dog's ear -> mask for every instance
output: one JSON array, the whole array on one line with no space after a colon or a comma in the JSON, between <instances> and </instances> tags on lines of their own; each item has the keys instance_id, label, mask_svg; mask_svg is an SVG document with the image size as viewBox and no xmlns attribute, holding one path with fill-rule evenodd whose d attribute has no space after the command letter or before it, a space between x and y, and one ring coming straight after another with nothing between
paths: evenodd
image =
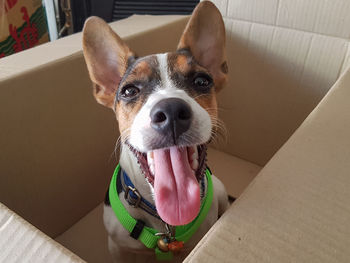
<instances>
[{"instance_id":1,"label":"dog's ear","mask_svg":"<svg viewBox=\"0 0 350 263\"><path fill-rule=\"evenodd\" d=\"M189 49L197 62L202 66L208 69L214 79L214 83L217 91L223 87L227 80L227 75L228 71L226 59L225 44L225 26L221 14L214 4L208 1L203 1L198 4L193 13L186 27L178 45L178 49Z\"/></svg>"},{"instance_id":2,"label":"dog's ear","mask_svg":"<svg viewBox=\"0 0 350 263\"><path fill-rule=\"evenodd\" d=\"M116 91L123 75L127 69L129 56L130 57L134 55L128 47L122 40L109 26L105 21L97 17L91 17L86 20L83 31L83 51L90 77L94 84L94 94L97 101L102 104L113 109Z\"/></svg>"}]
</instances>

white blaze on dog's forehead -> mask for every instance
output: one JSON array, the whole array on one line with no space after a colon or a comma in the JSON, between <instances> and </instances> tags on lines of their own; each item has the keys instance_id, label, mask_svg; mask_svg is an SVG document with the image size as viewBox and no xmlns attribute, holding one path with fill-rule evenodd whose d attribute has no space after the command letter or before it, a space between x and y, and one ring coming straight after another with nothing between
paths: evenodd
<instances>
[{"instance_id":1,"label":"white blaze on dog's forehead","mask_svg":"<svg viewBox=\"0 0 350 263\"><path fill-rule=\"evenodd\" d=\"M162 53L164 54L159 54L156 56L158 61L159 69L161 80L161 84L156 91L152 99L152 95L149 99L151 101L155 99L158 101L161 99L168 98L172 98L176 97L182 99L183 99L188 102L189 97L185 91L176 86L176 83L173 82L170 77L169 72L168 57L168 53Z\"/></svg>"},{"instance_id":2,"label":"white blaze on dog's forehead","mask_svg":"<svg viewBox=\"0 0 350 263\"><path fill-rule=\"evenodd\" d=\"M172 85L169 74L168 59L168 53L164 53L162 54L158 54L157 57L159 68L160 75L161 79L161 87L159 88L164 89L171 88L172 86Z\"/></svg>"}]
</instances>

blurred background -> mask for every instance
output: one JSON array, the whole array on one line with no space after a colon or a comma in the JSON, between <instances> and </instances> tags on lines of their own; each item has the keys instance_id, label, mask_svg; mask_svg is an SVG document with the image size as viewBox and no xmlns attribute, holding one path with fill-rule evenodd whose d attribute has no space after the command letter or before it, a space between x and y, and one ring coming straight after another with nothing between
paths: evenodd
<instances>
[{"instance_id":1,"label":"blurred background","mask_svg":"<svg viewBox=\"0 0 350 263\"><path fill-rule=\"evenodd\" d=\"M126 18L134 14L165 15L189 15L200 0L174 0L170 1L154 0L135 0L131 1L127 0L0 0L0 58L7 56L46 42L55 40L62 37L81 31L85 20L90 16L98 16L109 22L115 21Z\"/></svg>"}]
</instances>

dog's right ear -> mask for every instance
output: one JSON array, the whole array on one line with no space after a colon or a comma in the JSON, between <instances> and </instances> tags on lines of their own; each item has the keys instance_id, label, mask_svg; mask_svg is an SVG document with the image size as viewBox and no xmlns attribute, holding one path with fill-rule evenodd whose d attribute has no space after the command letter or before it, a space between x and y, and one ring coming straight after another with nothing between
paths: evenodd
<instances>
[{"instance_id":1,"label":"dog's right ear","mask_svg":"<svg viewBox=\"0 0 350 263\"><path fill-rule=\"evenodd\" d=\"M126 44L122 40L109 26L105 21L97 17L91 17L86 20L83 31L83 52L88 69L90 77L94 84L94 95L97 101L102 104L113 109L114 105L115 96L117 89L122 77L127 69L129 57L134 56L134 55Z\"/></svg>"}]
</instances>

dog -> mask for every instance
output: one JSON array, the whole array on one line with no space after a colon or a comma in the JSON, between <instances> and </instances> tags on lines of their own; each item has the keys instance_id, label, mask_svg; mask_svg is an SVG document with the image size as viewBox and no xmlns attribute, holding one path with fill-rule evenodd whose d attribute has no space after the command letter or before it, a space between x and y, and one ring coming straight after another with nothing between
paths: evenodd
<instances>
[{"instance_id":1,"label":"dog","mask_svg":"<svg viewBox=\"0 0 350 263\"><path fill-rule=\"evenodd\" d=\"M227 66L225 50L225 27L220 13L213 3L204 0L197 5L181 37L176 51L167 53L138 57L108 25L101 18L91 17L85 22L83 33L83 52L90 77L93 83L93 91L97 102L114 110L119 126L120 134L120 167L116 174L116 183L111 184L107 194L104 209L104 222L108 235L109 250L115 262L153 262L162 257L171 258L177 262L182 261L228 207L227 193L222 183L214 176L206 175L211 172L206 168L206 147L217 127L217 108L216 95L223 87L227 80ZM177 240L177 235L183 225L190 228L196 225L195 231L182 240ZM127 228L120 216L130 216L133 223L131 229ZM144 232L149 233L152 237L151 245L144 241ZM114 209L112 199L123 205Z\"/></svg>"}]
</instances>

